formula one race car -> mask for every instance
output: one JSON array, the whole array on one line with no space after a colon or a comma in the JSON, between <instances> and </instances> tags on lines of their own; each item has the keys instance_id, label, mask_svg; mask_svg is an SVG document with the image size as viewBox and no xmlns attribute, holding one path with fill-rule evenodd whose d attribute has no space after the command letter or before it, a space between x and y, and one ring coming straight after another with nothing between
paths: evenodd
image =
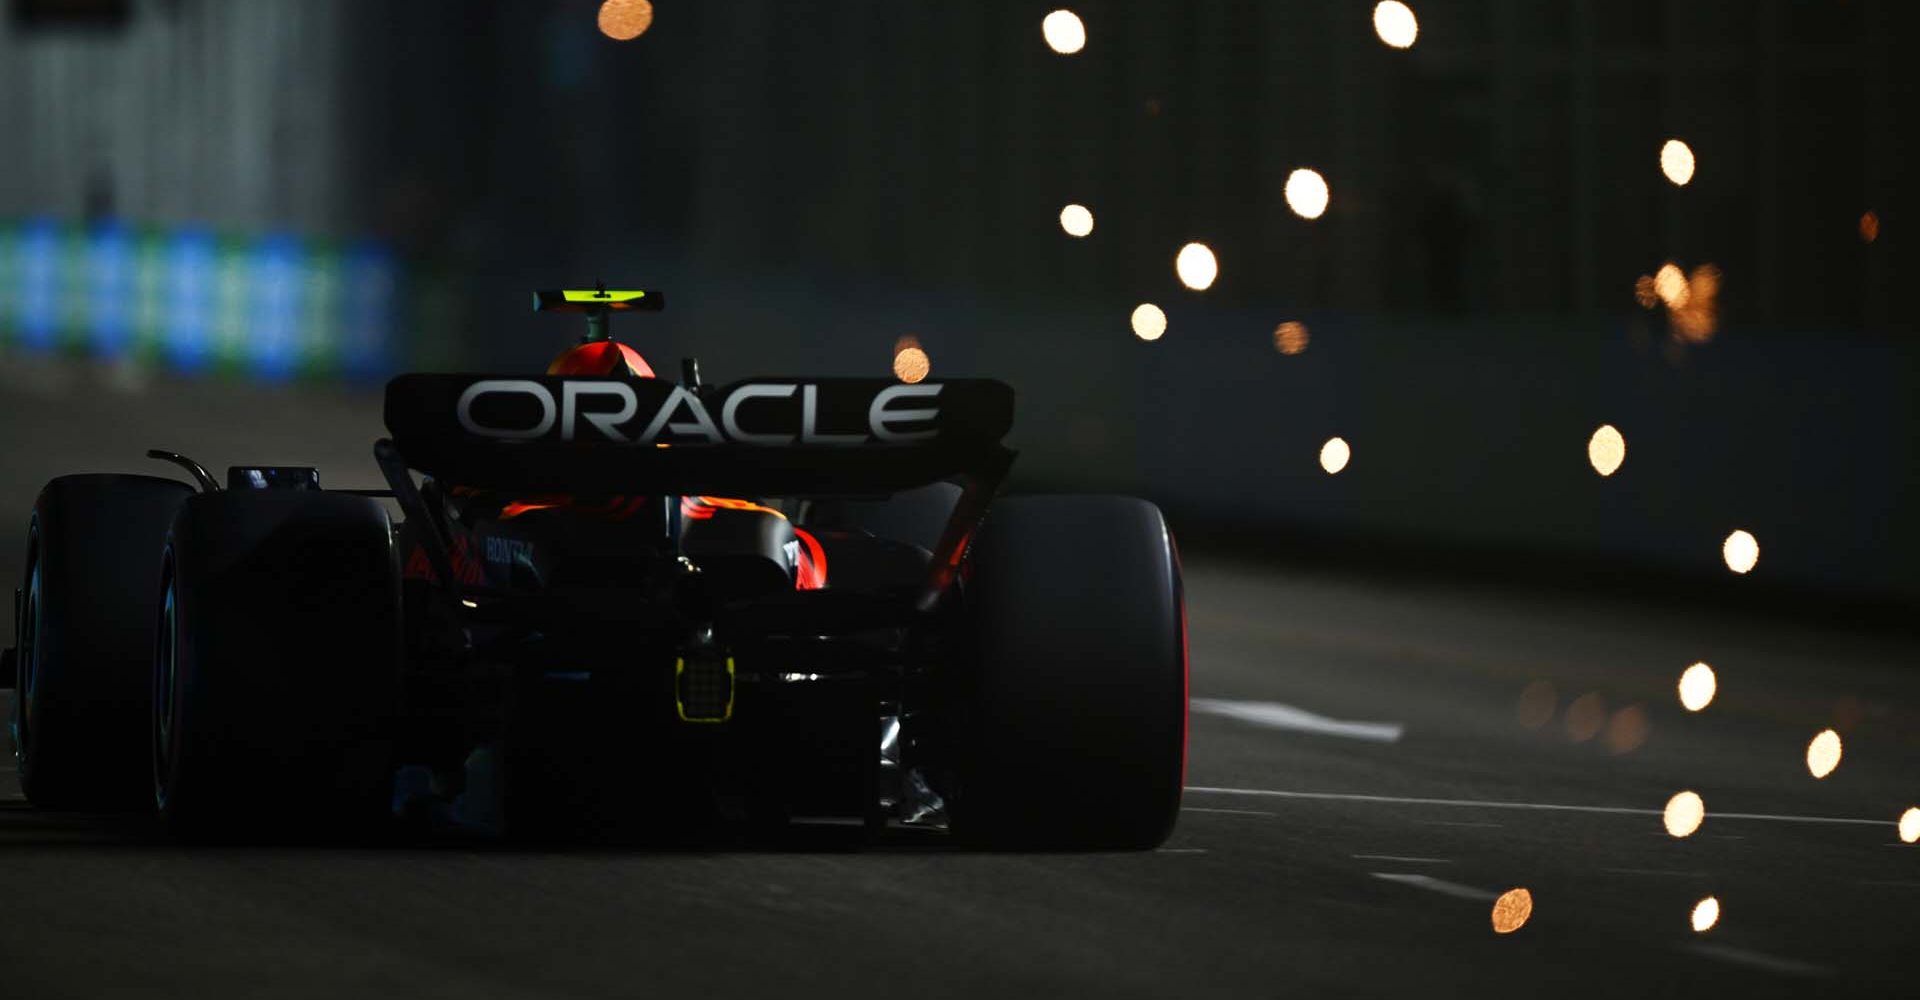
<instances>
[{"instance_id":1,"label":"formula one race car","mask_svg":"<svg viewBox=\"0 0 1920 1000\"><path fill-rule=\"evenodd\" d=\"M399 819L520 837L683 826L776 829L801 816L937 829L979 845L1141 849L1162 843L1178 817L1186 746L1186 633L1180 567L1162 513L1144 500L1099 496L995 497L1011 465L1012 390L997 381L767 378L708 386L691 358L670 382L608 332L612 314L661 307L657 291L537 292L536 308L584 313L589 332L541 377L408 373L389 382L376 460L391 490L327 490L311 467L232 466L223 485L191 458L155 450L194 481L134 475L65 475L46 484L29 519L24 582L15 597L16 645L0 668L16 685L12 731L23 792L40 807L156 806L170 828L191 833L335 831Z\"/></svg>"}]
</instances>

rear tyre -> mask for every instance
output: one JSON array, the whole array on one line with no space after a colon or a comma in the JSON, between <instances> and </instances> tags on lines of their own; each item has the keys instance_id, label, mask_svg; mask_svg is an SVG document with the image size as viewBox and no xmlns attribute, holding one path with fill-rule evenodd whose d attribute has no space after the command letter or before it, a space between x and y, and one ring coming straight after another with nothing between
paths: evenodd
<instances>
[{"instance_id":1,"label":"rear tyre","mask_svg":"<svg viewBox=\"0 0 1920 1000\"><path fill-rule=\"evenodd\" d=\"M1178 562L1163 517L1155 505L1132 498L1052 496L997 501L971 547L963 594L976 654L970 677L959 678L960 746L953 811L956 830L978 844L997 848L1150 849L1167 839L1179 814L1186 750L1187 671L1183 598Z\"/></svg>"},{"instance_id":2,"label":"rear tyre","mask_svg":"<svg viewBox=\"0 0 1920 1000\"><path fill-rule=\"evenodd\" d=\"M19 779L26 798L40 807L139 808L148 802L147 726L154 601L153 581L169 523L192 489L171 479L129 475L77 475L52 479L37 498L28 529L26 564L17 621L15 696L10 724Z\"/></svg>"},{"instance_id":3,"label":"rear tyre","mask_svg":"<svg viewBox=\"0 0 1920 1000\"><path fill-rule=\"evenodd\" d=\"M401 627L398 567L388 514L375 500L339 494L267 491L196 495L182 508L169 534L161 574L152 674L152 796L170 829L192 836L261 833L329 836L365 829L387 812L391 795L392 731L398 704Z\"/></svg>"}]
</instances>

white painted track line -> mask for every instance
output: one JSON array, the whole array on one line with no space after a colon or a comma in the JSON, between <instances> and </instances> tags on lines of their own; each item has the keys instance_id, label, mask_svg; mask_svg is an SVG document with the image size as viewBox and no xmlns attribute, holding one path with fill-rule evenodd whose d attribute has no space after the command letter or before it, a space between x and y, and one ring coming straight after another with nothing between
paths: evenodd
<instances>
[{"instance_id":1,"label":"white painted track line","mask_svg":"<svg viewBox=\"0 0 1920 1000\"><path fill-rule=\"evenodd\" d=\"M1181 812L1189 812L1208 813L1266 817L1275 817L1279 814L1266 811L1200 807L1182 805Z\"/></svg>"},{"instance_id":2,"label":"white painted track line","mask_svg":"<svg viewBox=\"0 0 1920 1000\"><path fill-rule=\"evenodd\" d=\"M1401 723L1345 721L1334 719L1283 703L1205 698L1191 698L1189 707L1194 711L1233 719L1273 729L1311 733L1381 743L1398 742L1404 733L1404 727Z\"/></svg>"},{"instance_id":3,"label":"white painted track line","mask_svg":"<svg viewBox=\"0 0 1920 1000\"><path fill-rule=\"evenodd\" d=\"M1345 793L1306 792L1283 790L1187 786L1186 792L1309 800L1341 801L1449 807L1572 812L1580 813L1661 816L1662 809L1488 800L1475 800ZM1719 812L1708 810L1706 820L1734 820L1880 826L1891 825L1889 820L1757 813Z\"/></svg>"},{"instance_id":4,"label":"white painted track line","mask_svg":"<svg viewBox=\"0 0 1920 1000\"><path fill-rule=\"evenodd\" d=\"M1696 878L1706 877L1707 873L1699 871L1627 868L1618 868L1611 867L1600 869L1601 873L1608 874L1635 876Z\"/></svg>"},{"instance_id":5,"label":"white painted track line","mask_svg":"<svg viewBox=\"0 0 1920 1000\"><path fill-rule=\"evenodd\" d=\"M1687 952L1736 964L1740 964L1778 974L1802 976L1827 976L1832 974L1832 970L1813 964L1782 958L1714 942L1699 942L1686 947Z\"/></svg>"},{"instance_id":6,"label":"white painted track line","mask_svg":"<svg viewBox=\"0 0 1920 1000\"><path fill-rule=\"evenodd\" d=\"M1370 872L1370 877L1423 889L1456 898L1482 902L1493 901L1499 897L1499 893L1462 884L1438 879L1423 874Z\"/></svg>"}]
</instances>

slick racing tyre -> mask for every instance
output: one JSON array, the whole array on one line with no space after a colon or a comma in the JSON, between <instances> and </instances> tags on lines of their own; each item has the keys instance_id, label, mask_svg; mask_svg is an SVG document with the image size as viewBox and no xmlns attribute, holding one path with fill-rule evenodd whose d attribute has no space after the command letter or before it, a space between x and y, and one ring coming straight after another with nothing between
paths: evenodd
<instances>
[{"instance_id":1,"label":"slick racing tyre","mask_svg":"<svg viewBox=\"0 0 1920 1000\"><path fill-rule=\"evenodd\" d=\"M960 743L953 814L956 831L985 846L1004 848L1149 849L1166 840L1179 813L1186 750L1187 670L1183 597L1179 566L1162 514L1154 505L1138 499L1099 496L1045 496L996 501L971 548L962 590L976 654L959 679Z\"/></svg>"},{"instance_id":2,"label":"slick racing tyre","mask_svg":"<svg viewBox=\"0 0 1920 1000\"><path fill-rule=\"evenodd\" d=\"M15 695L11 725L19 780L26 798L42 807L140 807L147 801L147 724L154 602L153 585L168 524L192 489L174 480L134 475L73 475L52 479L37 498L28 528L25 572L17 611Z\"/></svg>"},{"instance_id":3,"label":"slick racing tyre","mask_svg":"<svg viewBox=\"0 0 1920 1000\"><path fill-rule=\"evenodd\" d=\"M392 731L398 703L401 633L399 575L390 523L385 509L372 498L300 491L235 491L194 496L180 510L165 543L152 665L152 790L168 828L194 837L262 832L277 835L328 835L364 828L382 815L390 801Z\"/></svg>"}]
</instances>

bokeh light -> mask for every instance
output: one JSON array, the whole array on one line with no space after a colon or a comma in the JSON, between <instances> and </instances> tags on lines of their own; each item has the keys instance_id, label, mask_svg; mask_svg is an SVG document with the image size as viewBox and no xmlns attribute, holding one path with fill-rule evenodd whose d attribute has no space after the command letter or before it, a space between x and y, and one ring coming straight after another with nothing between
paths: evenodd
<instances>
[{"instance_id":1,"label":"bokeh light","mask_svg":"<svg viewBox=\"0 0 1920 1000\"><path fill-rule=\"evenodd\" d=\"M1310 341L1310 335L1307 327L1298 321L1287 321L1279 324L1274 330L1273 339L1275 350L1284 355L1298 355L1306 350Z\"/></svg>"},{"instance_id":2,"label":"bokeh light","mask_svg":"<svg viewBox=\"0 0 1920 1000\"><path fill-rule=\"evenodd\" d=\"M1325 441L1319 453L1319 461L1324 471L1331 475L1339 473L1347 467L1351 458L1351 448L1343 438L1337 436Z\"/></svg>"},{"instance_id":3,"label":"bokeh light","mask_svg":"<svg viewBox=\"0 0 1920 1000\"><path fill-rule=\"evenodd\" d=\"M1654 275L1652 287L1659 300L1674 309L1685 307L1691 294L1685 272L1675 263L1670 261L1662 265Z\"/></svg>"},{"instance_id":4,"label":"bokeh light","mask_svg":"<svg viewBox=\"0 0 1920 1000\"><path fill-rule=\"evenodd\" d=\"M1686 293L1681 303L1670 306L1669 319L1673 334L1682 341L1699 344L1709 341L1717 329L1717 298L1721 276L1720 270L1712 264L1703 264L1696 267L1685 285Z\"/></svg>"},{"instance_id":5,"label":"bokeh light","mask_svg":"<svg viewBox=\"0 0 1920 1000\"><path fill-rule=\"evenodd\" d=\"M1643 275L1636 280L1634 288L1635 299L1642 307L1650 310L1664 304L1668 311L1670 330L1675 339L1686 343L1701 344L1711 340L1717 330L1718 302L1722 273L1718 267L1710 263L1697 266L1690 277L1674 261L1667 261L1651 276Z\"/></svg>"},{"instance_id":6,"label":"bokeh light","mask_svg":"<svg viewBox=\"0 0 1920 1000\"><path fill-rule=\"evenodd\" d=\"M1906 843L1920 842L1920 807L1910 807L1902 814L1898 823L1898 831L1901 840Z\"/></svg>"},{"instance_id":7,"label":"bokeh light","mask_svg":"<svg viewBox=\"0 0 1920 1000\"><path fill-rule=\"evenodd\" d=\"M1596 472L1603 477L1611 476L1623 464L1626 448L1623 435L1611 424L1603 424L1593 432L1588 442L1587 451L1589 462Z\"/></svg>"},{"instance_id":8,"label":"bokeh light","mask_svg":"<svg viewBox=\"0 0 1920 1000\"><path fill-rule=\"evenodd\" d=\"M1737 529L1729 534L1723 542L1723 558L1728 568L1736 574L1746 574L1756 566L1759 553L1757 539L1749 532L1743 529Z\"/></svg>"},{"instance_id":9,"label":"bokeh light","mask_svg":"<svg viewBox=\"0 0 1920 1000\"><path fill-rule=\"evenodd\" d=\"M1530 729L1539 729L1551 721L1557 706L1557 692L1551 683L1543 679L1531 682L1522 691L1517 708L1518 719L1521 725Z\"/></svg>"},{"instance_id":10,"label":"bokeh light","mask_svg":"<svg viewBox=\"0 0 1920 1000\"><path fill-rule=\"evenodd\" d=\"M1810 774L1816 779L1823 779L1832 773L1840 764L1843 753L1842 741L1838 733L1832 729L1824 729L1809 742L1806 753L1806 764Z\"/></svg>"},{"instance_id":11,"label":"bokeh light","mask_svg":"<svg viewBox=\"0 0 1920 1000\"><path fill-rule=\"evenodd\" d=\"M1871 244L1877 239L1880 229L1880 219L1874 211L1869 210L1861 216L1858 225L1859 235L1863 242Z\"/></svg>"},{"instance_id":12,"label":"bokeh light","mask_svg":"<svg viewBox=\"0 0 1920 1000\"><path fill-rule=\"evenodd\" d=\"M1086 237L1094 230L1094 216L1089 209L1079 204L1069 204L1060 211L1059 220L1062 229L1069 235L1076 238Z\"/></svg>"},{"instance_id":13,"label":"bokeh light","mask_svg":"<svg viewBox=\"0 0 1920 1000\"><path fill-rule=\"evenodd\" d=\"M653 19L653 7L649 0L604 0L599 9L597 23L600 31L609 38L622 41L634 39L649 29Z\"/></svg>"},{"instance_id":14,"label":"bokeh light","mask_svg":"<svg viewBox=\"0 0 1920 1000\"><path fill-rule=\"evenodd\" d=\"M1695 156L1688 144L1678 139L1669 139L1662 146L1660 152L1660 163L1662 172L1669 181L1677 186L1686 186L1694 176L1696 165Z\"/></svg>"},{"instance_id":15,"label":"bokeh light","mask_svg":"<svg viewBox=\"0 0 1920 1000\"><path fill-rule=\"evenodd\" d=\"M1650 733L1650 720L1644 708L1639 705L1630 705L1615 712L1610 719L1604 732L1604 741L1607 751L1615 755L1625 755L1639 749L1646 741Z\"/></svg>"},{"instance_id":16,"label":"bokeh light","mask_svg":"<svg viewBox=\"0 0 1920 1000\"><path fill-rule=\"evenodd\" d=\"M930 357L914 336L909 335L900 338L895 342L892 369L896 378L905 383L917 383L927 378L930 373Z\"/></svg>"},{"instance_id":17,"label":"bokeh light","mask_svg":"<svg viewBox=\"0 0 1920 1000\"><path fill-rule=\"evenodd\" d=\"M1511 889L1501 894L1494 902L1491 914L1491 923L1496 934L1508 934L1518 930L1528 922L1533 910L1533 900L1529 890L1522 887Z\"/></svg>"},{"instance_id":18,"label":"bokeh light","mask_svg":"<svg viewBox=\"0 0 1920 1000\"><path fill-rule=\"evenodd\" d=\"M1635 288L1635 300L1643 308L1651 310L1661 303L1655 287L1655 279L1651 276L1643 275L1636 279Z\"/></svg>"},{"instance_id":19,"label":"bokeh light","mask_svg":"<svg viewBox=\"0 0 1920 1000\"><path fill-rule=\"evenodd\" d=\"M1590 692L1578 697L1569 705L1565 717L1565 725L1568 738L1575 742L1584 743L1598 735L1607 722L1608 714L1604 699L1598 693Z\"/></svg>"},{"instance_id":20,"label":"bokeh light","mask_svg":"<svg viewBox=\"0 0 1920 1000\"><path fill-rule=\"evenodd\" d=\"M1704 662L1696 662L1683 671L1678 683L1679 700L1689 712L1699 712L1706 708L1713 700L1717 691L1717 678L1711 666Z\"/></svg>"},{"instance_id":21,"label":"bokeh light","mask_svg":"<svg viewBox=\"0 0 1920 1000\"><path fill-rule=\"evenodd\" d=\"M1163 335L1167 327L1167 317L1161 308L1151 303L1142 303L1135 308L1131 315L1131 328L1135 336L1144 341L1156 341Z\"/></svg>"},{"instance_id":22,"label":"bokeh light","mask_svg":"<svg viewBox=\"0 0 1920 1000\"><path fill-rule=\"evenodd\" d=\"M1697 902L1692 911L1690 919L1692 928L1695 932L1706 932L1716 925L1720 916L1720 904L1716 897L1708 896Z\"/></svg>"},{"instance_id":23,"label":"bokeh light","mask_svg":"<svg viewBox=\"0 0 1920 1000\"><path fill-rule=\"evenodd\" d=\"M1407 5L1399 0L1383 0L1373 9L1373 25L1377 35L1388 46L1398 49L1409 49L1415 42L1418 32L1418 23L1415 14Z\"/></svg>"},{"instance_id":24,"label":"bokeh light","mask_svg":"<svg viewBox=\"0 0 1920 1000\"><path fill-rule=\"evenodd\" d=\"M1676 838L1685 838L1696 832L1704 822L1705 810L1703 799L1694 791L1682 791L1671 797L1663 811L1663 823L1667 833Z\"/></svg>"},{"instance_id":25,"label":"bokeh light","mask_svg":"<svg viewBox=\"0 0 1920 1000\"><path fill-rule=\"evenodd\" d=\"M1311 220L1320 218L1328 207L1330 196L1328 184L1320 173L1310 168L1298 168L1290 174L1284 186L1284 197L1290 209L1302 218Z\"/></svg>"},{"instance_id":26,"label":"bokeh light","mask_svg":"<svg viewBox=\"0 0 1920 1000\"><path fill-rule=\"evenodd\" d=\"M1203 291L1209 288L1217 278L1218 270L1217 260L1209 247L1199 242L1190 242L1182 247L1175 258L1176 274L1184 286L1197 291Z\"/></svg>"},{"instance_id":27,"label":"bokeh light","mask_svg":"<svg viewBox=\"0 0 1920 1000\"><path fill-rule=\"evenodd\" d=\"M1054 52L1064 55L1069 55L1081 52L1086 42L1085 26L1079 17L1070 10L1061 9L1050 12L1043 20L1042 28L1045 41Z\"/></svg>"}]
</instances>

